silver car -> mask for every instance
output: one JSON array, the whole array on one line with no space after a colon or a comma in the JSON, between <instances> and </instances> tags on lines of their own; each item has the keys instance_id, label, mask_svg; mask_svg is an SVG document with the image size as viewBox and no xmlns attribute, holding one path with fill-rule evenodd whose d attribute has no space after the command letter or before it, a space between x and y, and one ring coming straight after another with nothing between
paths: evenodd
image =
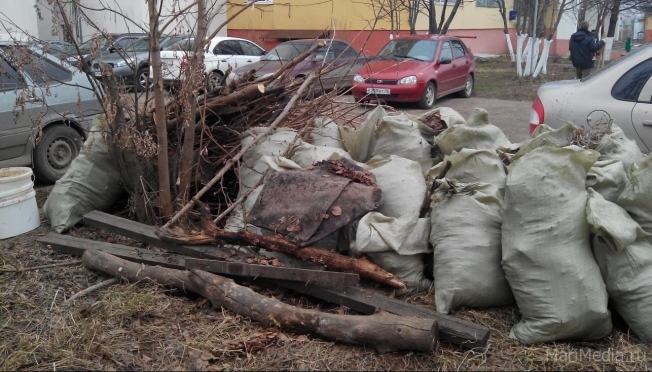
<instances>
[{"instance_id":1,"label":"silver car","mask_svg":"<svg viewBox=\"0 0 652 372\"><path fill-rule=\"evenodd\" d=\"M623 131L628 138L635 140L644 153L649 153L652 148L652 45L647 45L623 58L614 61L602 69L581 80L560 81L543 84L538 90L538 95L533 104L530 117L530 131L533 132L537 125L544 123L554 128L560 127L567 120L578 126L583 126L588 129L613 120Z\"/></svg>"},{"instance_id":2,"label":"silver car","mask_svg":"<svg viewBox=\"0 0 652 372\"><path fill-rule=\"evenodd\" d=\"M40 55L38 49L18 47L7 44L0 44L0 168L16 166L32 166L37 180L43 182L54 182L64 175L73 159L78 155L83 141L94 117L101 112L102 108L92 89L87 76L50 54Z\"/></svg>"}]
</instances>

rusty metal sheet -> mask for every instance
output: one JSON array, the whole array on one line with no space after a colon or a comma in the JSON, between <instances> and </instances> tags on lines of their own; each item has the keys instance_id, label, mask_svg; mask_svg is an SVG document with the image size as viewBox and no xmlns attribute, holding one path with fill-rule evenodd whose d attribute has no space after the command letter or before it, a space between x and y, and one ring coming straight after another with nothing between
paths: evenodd
<instances>
[{"instance_id":1,"label":"rusty metal sheet","mask_svg":"<svg viewBox=\"0 0 652 372\"><path fill-rule=\"evenodd\" d=\"M305 246L322 238L382 205L382 193L380 189L353 181L352 179L365 178L368 184L376 179L366 179L361 169L354 169L340 162L334 167L332 163L319 164L311 169L282 172L274 175L267 181L248 217L247 222L258 227L278 233L299 244ZM348 178L331 172L342 173L343 167L358 173L356 177Z\"/></svg>"}]
</instances>

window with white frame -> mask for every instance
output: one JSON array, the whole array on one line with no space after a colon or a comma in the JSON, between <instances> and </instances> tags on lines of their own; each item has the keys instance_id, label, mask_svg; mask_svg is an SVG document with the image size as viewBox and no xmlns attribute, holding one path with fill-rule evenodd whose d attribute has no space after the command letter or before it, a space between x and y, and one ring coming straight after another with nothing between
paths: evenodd
<instances>
[{"instance_id":1,"label":"window with white frame","mask_svg":"<svg viewBox=\"0 0 652 372\"><path fill-rule=\"evenodd\" d=\"M267 4L273 4L274 2L274 0L245 0L245 5L249 4L253 1L255 1L256 4L266 5Z\"/></svg>"},{"instance_id":2,"label":"window with white frame","mask_svg":"<svg viewBox=\"0 0 652 372\"><path fill-rule=\"evenodd\" d=\"M435 0L435 4L438 5L443 5L445 4L445 0ZM454 6L456 1L457 0L448 0L447 5L448 6ZM464 1L461 1L460 4L460 6L462 6L464 5Z\"/></svg>"},{"instance_id":3,"label":"window with white frame","mask_svg":"<svg viewBox=\"0 0 652 372\"><path fill-rule=\"evenodd\" d=\"M495 8L499 8L499 2L496 0L476 0L475 3L476 3L476 7L482 7Z\"/></svg>"}]
</instances>

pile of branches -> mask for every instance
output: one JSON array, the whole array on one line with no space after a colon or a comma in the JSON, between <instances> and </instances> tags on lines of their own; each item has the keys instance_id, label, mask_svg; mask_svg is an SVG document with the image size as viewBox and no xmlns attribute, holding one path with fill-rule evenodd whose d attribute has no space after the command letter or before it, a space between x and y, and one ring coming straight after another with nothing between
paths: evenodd
<instances>
[{"instance_id":1,"label":"pile of branches","mask_svg":"<svg viewBox=\"0 0 652 372\"><path fill-rule=\"evenodd\" d=\"M289 75L294 67L324 45L319 43L287 63L274 74L256 79L254 70L227 85L211 89L204 78L167 96L164 118L167 129L171 193L177 209L181 209L184 220L175 217L173 222L192 223L196 218L188 218L194 200L202 199L216 215L224 217L233 208L238 189L238 182L235 170L244 151L241 146L241 135L253 127L290 128L300 133L297 139L305 140L317 117L327 117L340 125L354 125L364 119L364 113L355 112L357 104L340 100L338 91L322 92L319 79L335 67L327 65L303 78L293 79ZM113 146L124 183L130 194L131 212L139 221L159 226L170 217L161 213L159 175L160 164L156 163L157 153L157 130L155 108L148 106L130 108L120 102L124 99L111 84L110 79L104 79L110 98L118 104L104 106L114 107L113 115L109 114L109 121L117 124L112 126ZM180 169L183 161L185 141L192 144L192 160L189 172L185 173ZM196 108L191 112L187 107L192 99ZM187 138L189 125L194 136ZM254 139L252 146L264 137ZM186 114L195 111L195 116Z\"/></svg>"}]
</instances>

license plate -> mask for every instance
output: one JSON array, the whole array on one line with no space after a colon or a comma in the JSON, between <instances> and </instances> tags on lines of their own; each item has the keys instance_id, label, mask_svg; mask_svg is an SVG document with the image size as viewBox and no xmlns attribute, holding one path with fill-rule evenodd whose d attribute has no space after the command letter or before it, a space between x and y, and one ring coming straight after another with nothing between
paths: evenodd
<instances>
[{"instance_id":1,"label":"license plate","mask_svg":"<svg viewBox=\"0 0 652 372\"><path fill-rule=\"evenodd\" d=\"M389 95L390 93L390 89L372 88L367 88L367 94L374 94Z\"/></svg>"}]
</instances>

